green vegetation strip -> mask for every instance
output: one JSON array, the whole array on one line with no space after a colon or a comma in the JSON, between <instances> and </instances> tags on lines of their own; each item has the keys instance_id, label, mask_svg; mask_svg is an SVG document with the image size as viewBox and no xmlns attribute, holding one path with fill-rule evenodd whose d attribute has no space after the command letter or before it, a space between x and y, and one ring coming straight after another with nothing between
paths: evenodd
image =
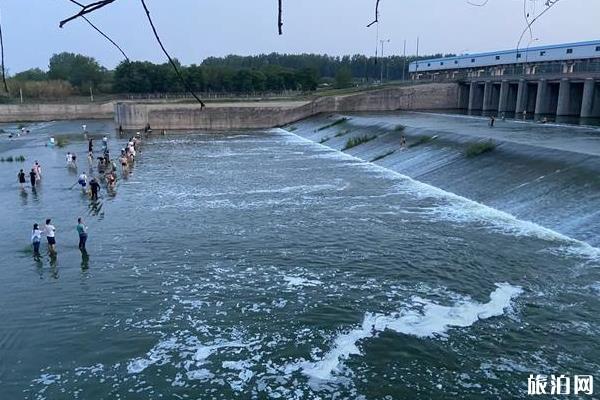
<instances>
[{"instance_id":1,"label":"green vegetation strip","mask_svg":"<svg viewBox=\"0 0 600 400\"><path fill-rule=\"evenodd\" d=\"M0 158L0 162L23 162L27 159L22 155L16 157L10 156L9 156L6 158Z\"/></svg>"},{"instance_id":2,"label":"green vegetation strip","mask_svg":"<svg viewBox=\"0 0 600 400\"><path fill-rule=\"evenodd\" d=\"M376 138L378 136L374 135L372 136L366 135L365 135L357 137L348 139L348 140L345 146L342 150L343 151L352 148L370 141Z\"/></svg>"},{"instance_id":3,"label":"green vegetation strip","mask_svg":"<svg viewBox=\"0 0 600 400\"><path fill-rule=\"evenodd\" d=\"M424 135L416 138L415 142L412 143L407 146L410 148L412 148L429 142L435 139L435 137Z\"/></svg>"},{"instance_id":4,"label":"green vegetation strip","mask_svg":"<svg viewBox=\"0 0 600 400\"><path fill-rule=\"evenodd\" d=\"M394 153L395 151L393 150L378 156L371 160L371 162L374 162L382 159Z\"/></svg>"},{"instance_id":5,"label":"green vegetation strip","mask_svg":"<svg viewBox=\"0 0 600 400\"><path fill-rule=\"evenodd\" d=\"M349 120L350 119L346 117L342 117L329 124L323 126L317 129L317 131L321 131L335 126L343 123Z\"/></svg>"},{"instance_id":6,"label":"green vegetation strip","mask_svg":"<svg viewBox=\"0 0 600 400\"><path fill-rule=\"evenodd\" d=\"M57 147L61 148L67 145L69 141L68 140L66 137L60 137L60 136L55 138L55 143Z\"/></svg>"},{"instance_id":7,"label":"green vegetation strip","mask_svg":"<svg viewBox=\"0 0 600 400\"><path fill-rule=\"evenodd\" d=\"M473 143L468 146L464 154L469 158L475 157L485 153L491 152L496 148L496 144L489 140L490 141Z\"/></svg>"}]
</instances>

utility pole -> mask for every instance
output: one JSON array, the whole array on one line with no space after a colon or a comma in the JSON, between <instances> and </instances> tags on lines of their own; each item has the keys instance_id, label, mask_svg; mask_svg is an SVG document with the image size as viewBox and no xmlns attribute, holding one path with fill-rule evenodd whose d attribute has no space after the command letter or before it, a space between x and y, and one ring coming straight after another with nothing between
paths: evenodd
<instances>
[{"instance_id":1,"label":"utility pole","mask_svg":"<svg viewBox=\"0 0 600 400\"><path fill-rule=\"evenodd\" d=\"M94 102L93 92L92 85L90 85L90 102Z\"/></svg>"},{"instance_id":2,"label":"utility pole","mask_svg":"<svg viewBox=\"0 0 600 400\"><path fill-rule=\"evenodd\" d=\"M406 61L406 39L404 39L403 52L403 61L402 78L403 83L405 80Z\"/></svg>"},{"instance_id":3,"label":"utility pole","mask_svg":"<svg viewBox=\"0 0 600 400\"><path fill-rule=\"evenodd\" d=\"M23 104L23 93L22 88L19 88L20 96L20 103Z\"/></svg>"},{"instance_id":4,"label":"utility pole","mask_svg":"<svg viewBox=\"0 0 600 400\"><path fill-rule=\"evenodd\" d=\"M417 35L416 48L416 59L417 57L416 64L416 71L415 69L416 74L418 73L419 61L418 62L419 52L419 38Z\"/></svg>"},{"instance_id":5,"label":"utility pole","mask_svg":"<svg viewBox=\"0 0 600 400\"><path fill-rule=\"evenodd\" d=\"M384 62L384 43L389 43L390 41L390 39L386 39L388 40L380 40L381 44L381 67L380 80L380 84L384 83L383 82L383 78Z\"/></svg>"}]
</instances>

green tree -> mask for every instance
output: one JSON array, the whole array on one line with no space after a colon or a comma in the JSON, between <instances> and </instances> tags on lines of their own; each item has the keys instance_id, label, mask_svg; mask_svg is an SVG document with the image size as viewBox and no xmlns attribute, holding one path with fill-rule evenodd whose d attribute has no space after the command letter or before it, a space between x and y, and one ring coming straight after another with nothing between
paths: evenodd
<instances>
[{"instance_id":1,"label":"green tree","mask_svg":"<svg viewBox=\"0 0 600 400\"><path fill-rule=\"evenodd\" d=\"M352 86L352 73L348 67L344 66L341 66L337 71L335 77L335 87L338 88L346 88Z\"/></svg>"},{"instance_id":2,"label":"green tree","mask_svg":"<svg viewBox=\"0 0 600 400\"><path fill-rule=\"evenodd\" d=\"M33 68L18 73L13 76L13 79L20 81L44 81L48 79L48 76L46 72L38 68Z\"/></svg>"},{"instance_id":3,"label":"green tree","mask_svg":"<svg viewBox=\"0 0 600 400\"><path fill-rule=\"evenodd\" d=\"M296 71L296 76L298 89L305 91L313 91L317 89L319 76L317 70L313 68L303 68L297 72Z\"/></svg>"},{"instance_id":4,"label":"green tree","mask_svg":"<svg viewBox=\"0 0 600 400\"><path fill-rule=\"evenodd\" d=\"M89 84L95 86L102 81L105 70L94 58L88 57L78 54L64 52L59 54L55 54L50 58L48 75L49 79L58 80L64 80L81 89L86 89Z\"/></svg>"}]
</instances>

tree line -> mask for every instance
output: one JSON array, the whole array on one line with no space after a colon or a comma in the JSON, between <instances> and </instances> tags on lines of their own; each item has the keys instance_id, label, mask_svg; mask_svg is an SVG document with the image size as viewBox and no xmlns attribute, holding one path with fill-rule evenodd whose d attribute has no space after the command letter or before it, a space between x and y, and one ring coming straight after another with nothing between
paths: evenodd
<instances>
[{"instance_id":1,"label":"tree line","mask_svg":"<svg viewBox=\"0 0 600 400\"><path fill-rule=\"evenodd\" d=\"M408 77L408 66L416 57L391 56L383 58L370 57L359 55L338 57L314 54L284 54L272 53L253 56L241 56L211 57L198 64L183 66L176 61L184 79L194 91L238 94L289 91L315 91L320 85L340 88L378 80L382 77L387 80L398 80ZM113 71L104 67L94 58L79 54L64 52L51 56L47 71L37 68L26 70L13 75L9 80L9 87L13 96L22 91L25 97L40 98L59 98L75 95L87 94L91 90L101 93L140 94L185 92L184 86L169 63L157 64L145 61L122 61ZM439 54L419 58L439 57Z\"/></svg>"}]
</instances>

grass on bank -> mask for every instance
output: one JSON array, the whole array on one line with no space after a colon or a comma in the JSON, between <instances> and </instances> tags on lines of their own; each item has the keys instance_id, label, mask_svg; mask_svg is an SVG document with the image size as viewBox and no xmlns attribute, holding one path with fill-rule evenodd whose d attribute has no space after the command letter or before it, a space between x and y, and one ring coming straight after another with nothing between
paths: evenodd
<instances>
[{"instance_id":1,"label":"grass on bank","mask_svg":"<svg viewBox=\"0 0 600 400\"><path fill-rule=\"evenodd\" d=\"M352 130L348 129L344 129L346 130L343 130L339 132L334 136L336 137L340 137L350 132Z\"/></svg>"},{"instance_id":2,"label":"grass on bank","mask_svg":"<svg viewBox=\"0 0 600 400\"><path fill-rule=\"evenodd\" d=\"M417 137L415 141L407 146L410 148L425 144L432 141L437 137L435 136L422 135L422 136Z\"/></svg>"},{"instance_id":3,"label":"grass on bank","mask_svg":"<svg viewBox=\"0 0 600 400\"><path fill-rule=\"evenodd\" d=\"M378 156L372 159L371 162L374 162L382 159L394 153L395 151L393 150Z\"/></svg>"},{"instance_id":4,"label":"grass on bank","mask_svg":"<svg viewBox=\"0 0 600 400\"><path fill-rule=\"evenodd\" d=\"M492 151L496 148L496 144L489 140L489 141L473 143L468 146L465 152L466 157L470 158L478 156Z\"/></svg>"},{"instance_id":5,"label":"grass on bank","mask_svg":"<svg viewBox=\"0 0 600 400\"><path fill-rule=\"evenodd\" d=\"M65 137L59 136L55 138L55 145L60 148L65 147L69 142L69 140Z\"/></svg>"},{"instance_id":6,"label":"grass on bank","mask_svg":"<svg viewBox=\"0 0 600 400\"><path fill-rule=\"evenodd\" d=\"M343 151L352 148L370 141L376 138L377 137L376 135L370 136L365 134L361 136L353 138L348 139L345 146L342 150Z\"/></svg>"},{"instance_id":7,"label":"grass on bank","mask_svg":"<svg viewBox=\"0 0 600 400\"><path fill-rule=\"evenodd\" d=\"M317 129L317 131L321 131L330 128L348 121L350 119L346 117L343 117L336 120L329 124L323 126Z\"/></svg>"}]
</instances>

